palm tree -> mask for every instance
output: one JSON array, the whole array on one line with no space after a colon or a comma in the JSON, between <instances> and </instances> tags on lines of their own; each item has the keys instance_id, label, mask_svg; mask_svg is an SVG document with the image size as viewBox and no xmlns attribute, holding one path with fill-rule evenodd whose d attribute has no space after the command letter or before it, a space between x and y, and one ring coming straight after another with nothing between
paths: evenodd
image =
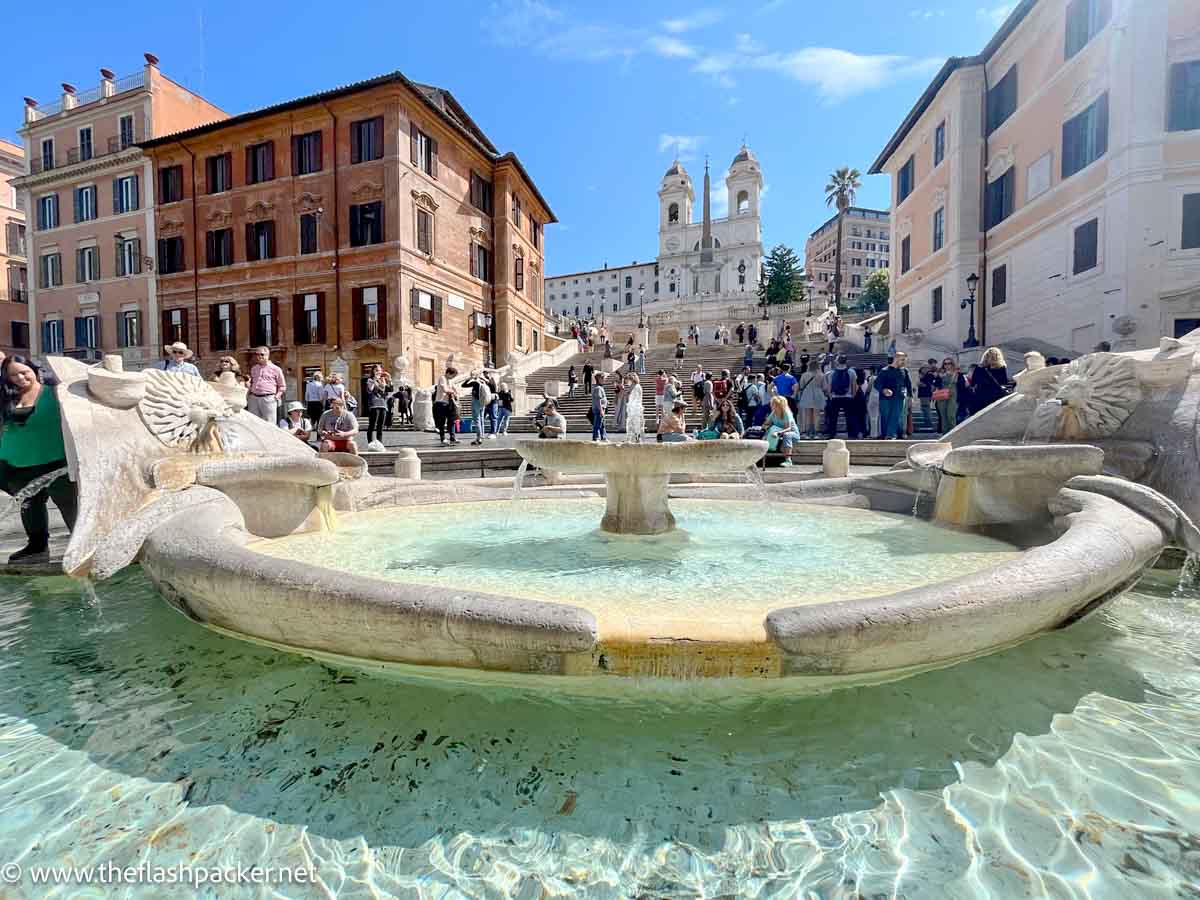
<instances>
[{"instance_id":1,"label":"palm tree","mask_svg":"<svg viewBox=\"0 0 1200 900\"><path fill-rule=\"evenodd\" d=\"M837 238L835 248L835 270L834 285L835 303L840 313L841 307L841 263L842 251L843 219L846 210L853 205L857 191L861 186L861 174L857 169L844 166L838 169L830 176L830 180L825 189L827 205L837 205Z\"/></svg>"}]
</instances>

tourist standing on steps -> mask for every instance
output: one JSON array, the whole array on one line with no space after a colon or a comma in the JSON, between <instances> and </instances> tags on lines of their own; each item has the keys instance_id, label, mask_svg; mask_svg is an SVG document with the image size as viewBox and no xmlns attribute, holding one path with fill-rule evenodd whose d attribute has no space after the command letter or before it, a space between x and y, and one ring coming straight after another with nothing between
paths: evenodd
<instances>
[{"instance_id":1,"label":"tourist standing on steps","mask_svg":"<svg viewBox=\"0 0 1200 900\"><path fill-rule=\"evenodd\" d=\"M682 401L681 384L674 376L669 376L664 386L664 390L662 400L662 413L659 418L659 423L661 424L662 419L672 410L676 402Z\"/></svg>"},{"instance_id":2,"label":"tourist standing on steps","mask_svg":"<svg viewBox=\"0 0 1200 900\"><path fill-rule=\"evenodd\" d=\"M491 438L495 438L496 434L507 434L509 422L513 411L513 404L514 400L509 383L502 383L499 387L496 397L497 415L492 424Z\"/></svg>"},{"instance_id":3,"label":"tourist standing on steps","mask_svg":"<svg viewBox=\"0 0 1200 900\"><path fill-rule=\"evenodd\" d=\"M938 373L937 384L933 397L938 418L940 434L945 434L956 426L958 419L958 399L960 391L966 392L965 380L953 358L947 357L943 361Z\"/></svg>"},{"instance_id":4,"label":"tourist standing on steps","mask_svg":"<svg viewBox=\"0 0 1200 900\"><path fill-rule=\"evenodd\" d=\"M866 393L867 437L877 439L881 437L880 422L880 394L874 389L877 372L873 369L863 387Z\"/></svg>"},{"instance_id":5,"label":"tourist standing on steps","mask_svg":"<svg viewBox=\"0 0 1200 900\"><path fill-rule=\"evenodd\" d=\"M608 404L608 399L603 386L604 382L604 373L597 373L591 391L591 409L593 430L592 441L608 441L605 429L605 416Z\"/></svg>"},{"instance_id":6,"label":"tourist standing on steps","mask_svg":"<svg viewBox=\"0 0 1200 900\"><path fill-rule=\"evenodd\" d=\"M485 432L484 417L485 412L492 399L491 389L483 375L479 370L474 370L462 386L471 390L472 404L472 428L476 436L472 442L473 446L482 444Z\"/></svg>"},{"instance_id":7,"label":"tourist standing on steps","mask_svg":"<svg viewBox=\"0 0 1200 900\"><path fill-rule=\"evenodd\" d=\"M933 401L932 397L938 377L938 365L936 359L929 359L920 369L918 373L917 396L922 417L923 427L927 430L932 430L933 426Z\"/></svg>"},{"instance_id":8,"label":"tourist standing on steps","mask_svg":"<svg viewBox=\"0 0 1200 900\"><path fill-rule=\"evenodd\" d=\"M811 439L815 439L819 428L818 421L827 406L827 396L825 392L823 380L816 363L810 362L797 381L798 433Z\"/></svg>"},{"instance_id":9,"label":"tourist standing on steps","mask_svg":"<svg viewBox=\"0 0 1200 900\"><path fill-rule=\"evenodd\" d=\"M413 421L412 410L412 386L402 383L396 392L397 404L397 416L401 424L411 424Z\"/></svg>"},{"instance_id":10,"label":"tourist standing on steps","mask_svg":"<svg viewBox=\"0 0 1200 900\"><path fill-rule=\"evenodd\" d=\"M577 384L577 375L573 364L569 366L567 376L568 390L567 397L570 398L573 394Z\"/></svg>"},{"instance_id":11,"label":"tourist standing on steps","mask_svg":"<svg viewBox=\"0 0 1200 900\"><path fill-rule=\"evenodd\" d=\"M590 362L586 362L582 367L583 385L583 390L586 395L590 395L592 388L594 369Z\"/></svg>"},{"instance_id":12,"label":"tourist standing on steps","mask_svg":"<svg viewBox=\"0 0 1200 900\"><path fill-rule=\"evenodd\" d=\"M837 354L833 369L824 376L823 387L827 398L825 430L826 438L836 438L839 416L842 412L846 415L847 433L853 435L855 431L854 414L852 408L853 400L858 388L858 380L856 371L848 366L847 355Z\"/></svg>"},{"instance_id":13,"label":"tourist standing on steps","mask_svg":"<svg viewBox=\"0 0 1200 900\"><path fill-rule=\"evenodd\" d=\"M626 374L633 374L635 371L637 355L630 344L627 354L626 352Z\"/></svg>"},{"instance_id":14,"label":"tourist standing on steps","mask_svg":"<svg viewBox=\"0 0 1200 900\"><path fill-rule=\"evenodd\" d=\"M449 435L449 443L458 443L454 432L455 422L458 418L457 405L457 390L452 383L458 374L456 369L448 366L443 376L438 379L434 389L432 409L434 421L439 435L440 442L443 446L447 444L447 432Z\"/></svg>"},{"instance_id":15,"label":"tourist standing on steps","mask_svg":"<svg viewBox=\"0 0 1200 900\"><path fill-rule=\"evenodd\" d=\"M873 339L873 333L871 327L868 325L864 327L863 335L864 353L870 353Z\"/></svg>"},{"instance_id":16,"label":"tourist standing on steps","mask_svg":"<svg viewBox=\"0 0 1200 900\"><path fill-rule=\"evenodd\" d=\"M905 427L902 417L904 410L906 393L911 390L911 382L905 367L908 357L903 353L896 353L876 378L874 388L880 395L880 438L890 441L902 435Z\"/></svg>"},{"instance_id":17,"label":"tourist standing on steps","mask_svg":"<svg viewBox=\"0 0 1200 900\"><path fill-rule=\"evenodd\" d=\"M59 402L55 391L56 379L49 373L44 375L36 363L21 354L4 358L0 371L0 490L14 496L38 479L67 466ZM53 500L69 530L74 528L78 503L77 488L65 472L22 501L20 508L20 518L27 537L26 546L9 556L9 563L29 563L47 560L50 533L47 500Z\"/></svg>"},{"instance_id":18,"label":"tourist standing on steps","mask_svg":"<svg viewBox=\"0 0 1200 900\"><path fill-rule=\"evenodd\" d=\"M868 401L867 374L865 368L859 366L856 370L856 385L854 395L851 399L847 418L848 438L853 439L861 439L867 436L868 411L867 407Z\"/></svg>"},{"instance_id":19,"label":"tourist standing on steps","mask_svg":"<svg viewBox=\"0 0 1200 900\"><path fill-rule=\"evenodd\" d=\"M737 326L735 330L736 337L739 344L745 343L746 337L746 327L744 322L740 322Z\"/></svg>"},{"instance_id":20,"label":"tourist standing on steps","mask_svg":"<svg viewBox=\"0 0 1200 900\"><path fill-rule=\"evenodd\" d=\"M359 431L357 418L346 407L345 401L341 398L333 398L330 409L323 414L317 425L318 435L320 442L319 448L321 452L344 452L357 455L358 451L354 439Z\"/></svg>"},{"instance_id":21,"label":"tourist standing on steps","mask_svg":"<svg viewBox=\"0 0 1200 900\"><path fill-rule=\"evenodd\" d=\"M710 425L715 420L717 405L714 384L711 374L706 374L704 380L700 382L701 394L700 406L701 418L701 430L708 430Z\"/></svg>"},{"instance_id":22,"label":"tourist standing on steps","mask_svg":"<svg viewBox=\"0 0 1200 900\"><path fill-rule=\"evenodd\" d=\"M792 413L794 419L798 409L798 380L792 373L792 368L790 364L783 364L780 372L773 377L776 394L783 397Z\"/></svg>"},{"instance_id":23,"label":"tourist standing on steps","mask_svg":"<svg viewBox=\"0 0 1200 900\"><path fill-rule=\"evenodd\" d=\"M1006 362L999 347L990 347L984 353L973 378L974 398L973 408L976 413L1009 394Z\"/></svg>"},{"instance_id":24,"label":"tourist standing on steps","mask_svg":"<svg viewBox=\"0 0 1200 900\"><path fill-rule=\"evenodd\" d=\"M366 382L366 397L364 398L368 414L367 443L371 442L374 435L382 444L382 434L387 412L388 398L388 385L386 376L381 365L374 365Z\"/></svg>"},{"instance_id":25,"label":"tourist standing on steps","mask_svg":"<svg viewBox=\"0 0 1200 900\"><path fill-rule=\"evenodd\" d=\"M319 420L324 410L324 390L325 386L322 373L318 371L313 373L305 386L304 399L307 418L314 423Z\"/></svg>"},{"instance_id":26,"label":"tourist standing on steps","mask_svg":"<svg viewBox=\"0 0 1200 900\"><path fill-rule=\"evenodd\" d=\"M699 414L703 395L703 383L706 377L702 363L698 364L690 377L692 386L693 412Z\"/></svg>"},{"instance_id":27,"label":"tourist standing on steps","mask_svg":"<svg viewBox=\"0 0 1200 900\"><path fill-rule=\"evenodd\" d=\"M646 375L646 366L645 349L643 345L639 345L637 355L637 374L641 376Z\"/></svg>"},{"instance_id":28,"label":"tourist standing on steps","mask_svg":"<svg viewBox=\"0 0 1200 900\"><path fill-rule=\"evenodd\" d=\"M618 373L614 378L614 384L613 389L615 397L614 421L613 425L614 431L619 432L624 431L626 407L626 402L625 385L623 377Z\"/></svg>"},{"instance_id":29,"label":"tourist standing on steps","mask_svg":"<svg viewBox=\"0 0 1200 900\"><path fill-rule=\"evenodd\" d=\"M626 433L628 441L639 444L643 438L645 430L645 425L643 401L643 391L638 374L630 374L626 380Z\"/></svg>"},{"instance_id":30,"label":"tourist standing on steps","mask_svg":"<svg viewBox=\"0 0 1200 900\"><path fill-rule=\"evenodd\" d=\"M686 345L682 339L676 343L675 362L675 370L678 371L682 365L685 357Z\"/></svg>"},{"instance_id":31,"label":"tourist standing on steps","mask_svg":"<svg viewBox=\"0 0 1200 900\"><path fill-rule=\"evenodd\" d=\"M748 327L748 343L753 347L757 347L758 337L758 332L757 327L752 321Z\"/></svg>"},{"instance_id":32,"label":"tourist standing on steps","mask_svg":"<svg viewBox=\"0 0 1200 900\"><path fill-rule=\"evenodd\" d=\"M254 351L255 362L250 371L247 402L247 411L263 420L273 424L277 423L279 417L278 410L286 389L286 380L281 367L269 361L269 349L263 345Z\"/></svg>"},{"instance_id":33,"label":"tourist standing on steps","mask_svg":"<svg viewBox=\"0 0 1200 900\"><path fill-rule=\"evenodd\" d=\"M179 372L200 377L199 369L190 360L193 354L185 343L177 341L163 348L167 356L155 367L170 372Z\"/></svg>"},{"instance_id":34,"label":"tourist standing on steps","mask_svg":"<svg viewBox=\"0 0 1200 900\"><path fill-rule=\"evenodd\" d=\"M669 377L664 369L660 369L655 379L655 420L656 424L660 421L665 410L664 405L664 398L665 390L669 382Z\"/></svg>"}]
</instances>

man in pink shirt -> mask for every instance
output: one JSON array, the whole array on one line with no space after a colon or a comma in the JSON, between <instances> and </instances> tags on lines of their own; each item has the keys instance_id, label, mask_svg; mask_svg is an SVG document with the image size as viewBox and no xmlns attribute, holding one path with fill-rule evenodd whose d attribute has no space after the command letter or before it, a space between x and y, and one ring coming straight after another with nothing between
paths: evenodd
<instances>
[{"instance_id":1,"label":"man in pink shirt","mask_svg":"<svg viewBox=\"0 0 1200 900\"><path fill-rule=\"evenodd\" d=\"M255 363L251 368L248 386L247 411L269 423L277 424L279 405L283 398L287 386L282 368L269 361L269 351L267 347L257 347L254 352Z\"/></svg>"},{"instance_id":2,"label":"man in pink shirt","mask_svg":"<svg viewBox=\"0 0 1200 900\"><path fill-rule=\"evenodd\" d=\"M660 420L666 411L663 406L664 393L668 377L665 370L660 369L655 379L655 399L656 423Z\"/></svg>"}]
</instances>

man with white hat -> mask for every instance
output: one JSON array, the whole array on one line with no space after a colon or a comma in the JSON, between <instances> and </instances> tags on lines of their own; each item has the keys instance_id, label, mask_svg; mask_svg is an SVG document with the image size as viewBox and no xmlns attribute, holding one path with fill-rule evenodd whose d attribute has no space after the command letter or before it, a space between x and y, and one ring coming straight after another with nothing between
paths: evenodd
<instances>
[{"instance_id":1,"label":"man with white hat","mask_svg":"<svg viewBox=\"0 0 1200 900\"><path fill-rule=\"evenodd\" d=\"M284 429L304 442L308 442L312 429L312 424L309 418L304 417L305 403L294 401L288 404L286 417L280 420L278 424L280 428Z\"/></svg>"},{"instance_id":2,"label":"man with white hat","mask_svg":"<svg viewBox=\"0 0 1200 900\"><path fill-rule=\"evenodd\" d=\"M166 358L159 363L158 368L170 372L180 372L200 378L200 373L197 367L189 361L193 354L184 342L177 341L164 347Z\"/></svg>"}]
</instances>

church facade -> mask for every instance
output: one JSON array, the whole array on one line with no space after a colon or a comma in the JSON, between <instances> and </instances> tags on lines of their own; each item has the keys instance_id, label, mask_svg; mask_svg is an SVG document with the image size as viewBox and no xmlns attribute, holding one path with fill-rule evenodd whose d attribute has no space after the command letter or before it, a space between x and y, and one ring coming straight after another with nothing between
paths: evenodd
<instances>
[{"instance_id":1,"label":"church facade","mask_svg":"<svg viewBox=\"0 0 1200 900\"><path fill-rule=\"evenodd\" d=\"M677 159L663 176L658 193L658 249L654 261L559 275L548 275L545 284L545 306L548 313L569 318L605 319L656 313L664 309L718 300L754 304L763 254L760 209L763 180L758 159L745 145L732 161L725 179L729 215L714 219L711 215L711 177L706 163L703 180L702 213L697 222L695 214L695 192L691 176Z\"/></svg>"}]
</instances>

